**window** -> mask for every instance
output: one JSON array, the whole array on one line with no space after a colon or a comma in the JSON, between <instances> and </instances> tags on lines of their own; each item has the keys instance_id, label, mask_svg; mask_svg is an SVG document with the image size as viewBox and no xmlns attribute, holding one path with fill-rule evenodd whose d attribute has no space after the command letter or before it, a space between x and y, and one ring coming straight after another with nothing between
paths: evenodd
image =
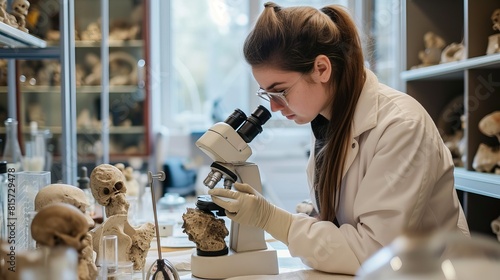
<instances>
[{"instance_id":1,"label":"window","mask_svg":"<svg viewBox=\"0 0 500 280\"><path fill-rule=\"evenodd\" d=\"M242 56L241 47L248 31L249 21L249 4L247 0L235 0L231 1L217 0L204 1L194 0L172 0L170 5L170 30L161 31L161 34L170 33L170 66L168 94L162 94L166 110L163 110L165 123L169 128L206 129L210 124L222 120L236 108L248 109L249 71Z\"/></svg>"},{"instance_id":2,"label":"window","mask_svg":"<svg viewBox=\"0 0 500 280\"><path fill-rule=\"evenodd\" d=\"M397 0L383 1L376 1L372 0L365 3L369 11L365 21L369 22L370 28L368 31L371 42L369 49L369 59L372 70L377 74L379 81L397 89L401 88L401 84L399 74L401 70L400 59L400 38L401 16L401 1Z\"/></svg>"},{"instance_id":3,"label":"window","mask_svg":"<svg viewBox=\"0 0 500 280\"><path fill-rule=\"evenodd\" d=\"M168 80L168 84L162 84L162 120L168 128L205 129L215 122L224 120L235 108L239 108L246 112L250 112L260 101L252 94L258 87L251 75L250 69L244 60L242 53L243 43L251 27L252 22L261 12L266 1L236 0L172 0L169 7L165 7L169 12L170 18L167 23L160 25L165 28L159 32L164 36L169 36L170 50L163 48L169 56L169 69L161 70L164 74L162 79ZM274 2L284 6L311 5L319 8L328 4L340 4L346 6L348 1L326 1L322 0L308 1L287 0ZM272 117L284 120L280 114ZM288 126L294 125L290 122L286 121Z\"/></svg>"},{"instance_id":4,"label":"window","mask_svg":"<svg viewBox=\"0 0 500 280\"><path fill-rule=\"evenodd\" d=\"M248 114L259 104L264 104L254 93L258 87L242 54L243 43L254 21L260 13L266 0L173 0L159 2L160 18L158 32L161 36L159 47L160 56L158 82L153 84L161 99L161 125L168 127L171 134L187 134L204 131L215 122L222 121L238 107ZM397 56L399 48L399 24L400 8L399 1L377 1L339 0L335 1L313 0L274 0L278 4L284 6L310 5L319 8L329 4L339 4L349 8L359 28L362 41L365 45L367 64L379 77L380 81L397 88L399 80L399 68ZM259 139L265 139L266 153L283 153L278 150L295 151L299 147L307 147L310 132L309 125L297 125L276 113L266 125L264 133L273 135L260 136Z\"/></svg>"}]
</instances>

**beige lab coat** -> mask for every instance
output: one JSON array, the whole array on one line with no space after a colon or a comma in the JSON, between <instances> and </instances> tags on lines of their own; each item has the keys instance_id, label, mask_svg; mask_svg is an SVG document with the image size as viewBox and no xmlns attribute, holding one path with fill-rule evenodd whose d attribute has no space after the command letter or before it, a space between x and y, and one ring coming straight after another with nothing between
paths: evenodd
<instances>
[{"instance_id":1,"label":"beige lab coat","mask_svg":"<svg viewBox=\"0 0 500 280\"><path fill-rule=\"evenodd\" d=\"M469 235L469 230L454 187L453 164L451 154L443 142L432 120L423 107L409 95L399 92L380 83L374 74L367 69L367 77L355 113L351 149L348 153L345 165L339 209L337 217L340 227L331 222L321 221L302 214L294 214L288 237L289 250L292 256L300 257L306 265L325 272L354 274L359 268L361 263L382 247L388 244L405 230L409 229L438 228L450 230L461 230L465 235ZM307 170L311 199L315 201L313 186L314 170L314 138Z\"/></svg>"}]
</instances>

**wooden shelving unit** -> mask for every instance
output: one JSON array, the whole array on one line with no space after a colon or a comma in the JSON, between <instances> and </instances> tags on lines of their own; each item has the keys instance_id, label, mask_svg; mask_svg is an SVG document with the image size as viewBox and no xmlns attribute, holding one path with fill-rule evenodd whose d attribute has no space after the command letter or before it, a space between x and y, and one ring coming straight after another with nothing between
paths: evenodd
<instances>
[{"instance_id":1,"label":"wooden shelving unit","mask_svg":"<svg viewBox=\"0 0 500 280\"><path fill-rule=\"evenodd\" d=\"M439 120L443 109L453 100L462 97L466 120L464 134L466 146L464 166L455 168L455 182L471 231L486 234L493 234L490 225L491 221L500 216L500 175L476 172L472 167L473 159L480 143L492 146L499 146L498 139L481 134L478 128L478 123L485 115L500 109L500 53L487 55L488 37L496 33L492 28L491 15L495 9L500 8L500 2L492 0L479 1L467 0L460 1L446 0L441 1L416 0L403 2L402 12L404 27L403 49L405 69L401 74L407 93L414 97L424 106L435 121ZM463 60L414 69L411 67L420 64L418 52L425 49L423 38L425 33L431 31L442 37L448 44L464 42L467 57Z\"/></svg>"}]
</instances>

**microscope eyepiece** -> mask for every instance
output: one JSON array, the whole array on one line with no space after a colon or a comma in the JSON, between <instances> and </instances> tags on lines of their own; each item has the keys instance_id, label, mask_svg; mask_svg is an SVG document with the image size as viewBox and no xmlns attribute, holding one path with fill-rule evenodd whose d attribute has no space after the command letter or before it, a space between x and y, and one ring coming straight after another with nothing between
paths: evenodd
<instances>
[{"instance_id":1,"label":"microscope eyepiece","mask_svg":"<svg viewBox=\"0 0 500 280\"><path fill-rule=\"evenodd\" d=\"M235 130L237 130L240 126L246 119L247 117L245 113L241 110L239 109L235 109L233 113L229 116L227 118L224 122L228 124Z\"/></svg>"},{"instance_id":2,"label":"microscope eyepiece","mask_svg":"<svg viewBox=\"0 0 500 280\"><path fill-rule=\"evenodd\" d=\"M246 143L250 143L258 134L262 132L262 126L271 118L271 114L263 105L259 105L254 111L246 120L246 121L237 131L238 133Z\"/></svg>"}]
</instances>

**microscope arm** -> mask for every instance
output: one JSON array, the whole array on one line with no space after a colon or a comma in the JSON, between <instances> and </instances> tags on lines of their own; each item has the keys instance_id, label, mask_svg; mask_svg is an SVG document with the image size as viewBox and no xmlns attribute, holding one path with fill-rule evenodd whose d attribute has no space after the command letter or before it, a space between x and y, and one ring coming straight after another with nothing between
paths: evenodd
<instances>
[{"instance_id":1,"label":"microscope arm","mask_svg":"<svg viewBox=\"0 0 500 280\"><path fill-rule=\"evenodd\" d=\"M227 216L231 219L233 223L237 223L261 228L269 233L275 238L287 244L288 242L288 233L292 220L292 214L278 207L267 201L261 193L248 184L235 183L234 186L235 191L220 189L220 188L208 191L212 196L213 202L226 209Z\"/></svg>"},{"instance_id":2,"label":"microscope arm","mask_svg":"<svg viewBox=\"0 0 500 280\"><path fill-rule=\"evenodd\" d=\"M264 234L264 230L253 226L246 225L242 225L233 221L231 224L230 239L230 248L237 252L256 250L262 250L267 249ZM247 163L243 165L235 166L235 170L240 182L251 185L254 189L260 193L262 193L262 187L260 174L258 168L258 166L252 163Z\"/></svg>"}]
</instances>

